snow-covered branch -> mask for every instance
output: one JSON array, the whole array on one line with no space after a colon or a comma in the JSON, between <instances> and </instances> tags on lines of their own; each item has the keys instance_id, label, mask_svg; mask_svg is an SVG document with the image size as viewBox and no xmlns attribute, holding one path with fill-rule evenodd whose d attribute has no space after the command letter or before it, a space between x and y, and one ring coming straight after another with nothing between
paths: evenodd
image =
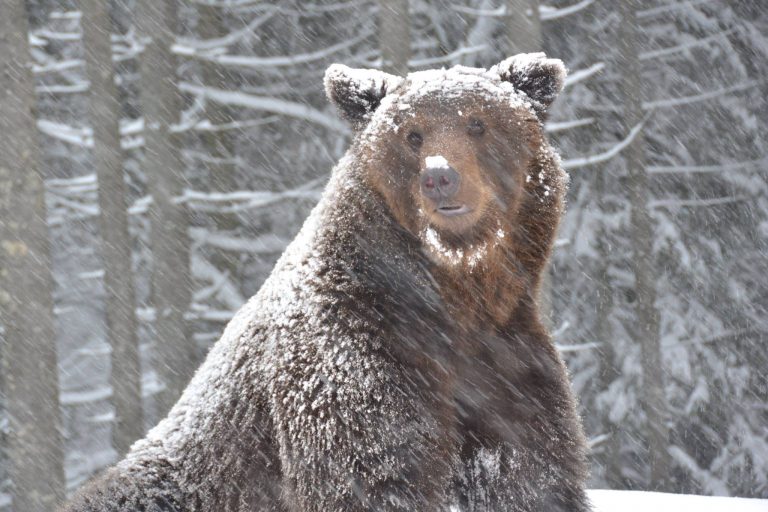
<instances>
[{"instance_id":1,"label":"snow-covered branch","mask_svg":"<svg viewBox=\"0 0 768 512\"><path fill-rule=\"evenodd\" d=\"M548 21L562 18L578 12L593 4L596 0L581 0L581 1L569 6L557 8L543 5L539 7L539 16L542 21ZM500 18L508 16L507 10L505 5L490 9L475 8L459 5L451 5L451 9L460 13L478 17L489 17ZM532 11L528 8L526 13L529 17Z\"/></svg>"},{"instance_id":2,"label":"snow-covered branch","mask_svg":"<svg viewBox=\"0 0 768 512\"><path fill-rule=\"evenodd\" d=\"M196 123L192 127L195 131L204 132L218 132L234 130L235 131L241 131L250 128L272 123L280 119L278 115L271 115L266 117L256 119L240 120L215 125L210 123L210 121L206 119Z\"/></svg>"},{"instance_id":3,"label":"snow-covered branch","mask_svg":"<svg viewBox=\"0 0 768 512\"><path fill-rule=\"evenodd\" d=\"M321 180L314 180L297 188L278 192L272 191L238 191L226 193L212 193L187 190L175 201L180 204L188 204L190 208L198 211L209 212L230 213L267 206L286 199L305 199L318 200L322 191L317 186Z\"/></svg>"},{"instance_id":4,"label":"snow-covered branch","mask_svg":"<svg viewBox=\"0 0 768 512\"><path fill-rule=\"evenodd\" d=\"M212 322L227 323L233 318L236 313L238 308L231 310L223 310L207 308L199 308L193 307L192 310L184 315L185 320L202 320Z\"/></svg>"},{"instance_id":5,"label":"snow-covered branch","mask_svg":"<svg viewBox=\"0 0 768 512\"><path fill-rule=\"evenodd\" d=\"M647 18L661 14L681 9L692 7L699 4L711 2L711 0L688 0L690 1L678 2L673 2L668 4L642 10L636 12L636 17L639 19Z\"/></svg>"},{"instance_id":6,"label":"snow-covered branch","mask_svg":"<svg viewBox=\"0 0 768 512\"><path fill-rule=\"evenodd\" d=\"M557 8L546 6L540 6L540 19L543 21L553 20L565 17L576 13L584 9L594 3L596 0L583 0L570 6Z\"/></svg>"},{"instance_id":7,"label":"snow-covered branch","mask_svg":"<svg viewBox=\"0 0 768 512\"><path fill-rule=\"evenodd\" d=\"M761 159L714 165L684 165L662 166L649 166L646 171L651 174L671 174L704 173L715 173L729 171L736 171L766 163L767 157Z\"/></svg>"},{"instance_id":8,"label":"snow-covered branch","mask_svg":"<svg viewBox=\"0 0 768 512\"><path fill-rule=\"evenodd\" d=\"M33 32L33 36L39 38L43 40L51 40L71 42L74 41L78 41L82 39L82 32L56 32L46 29L40 29Z\"/></svg>"},{"instance_id":9,"label":"snow-covered branch","mask_svg":"<svg viewBox=\"0 0 768 512\"><path fill-rule=\"evenodd\" d=\"M744 201L751 198L748 196L728 196L724 197L707 199L667 199L653 200L649 202L648 206L652 208L663 207L704 207L721 205Z\"/></svg>"},{"instance_id":10,"label":"snow-covered branch","mask_svg":"<svg viewBox=\"0 0 768 512\"><path fill-rule=\"evenodd\" d=\"M587 343L569 345L565 345L557 344L555 345L559 352L562 353L576 352L598 348L603 344L595 342L591 342Z\"/></svg>"},{"instance_id":11,"label":"snow-covered branch","mask_svg":"<svg viewBox=\"0 0 768 512\"><path fill-rule=\"evenodd\" d=\"M253 254L275 253L282 252L290 241L271 233L267 233L254 238L247 238L235 237L218 233L202 228L190 228L189 232L190 238L194 241L196 245L205 245L232 252L241 252Z\"/></svg>"},{"instance_id":12,"label":"snow-covered branch","mask_svg":"<svg viewBox=\"0 0 768 512\"><path fill-rule=\"evenodd\" d=\"M689 96L644 102L642 108L648 110L659 108L665 108L691 104L716 98L724 95L749 89L756 85L764 83L764 80L752 80L743 83L728 87Z\"/></svg>"},{"instance_id":13,"label":"snow-covered branch","mask_svg":"<svg viewBox=\"0 0 768 512\"><path fill-rule=\"evenodd\" d=\"M564 85L564 87L569 87L577 83L587 79L597 73L601 71L605 68L605 64L603 62L599 62L587 68L579 70L569 74L566 78Z\"/></svg>"},{"instance_id":14,"label":"snow-covered branch","mask_svg":"<svg viewBox=\"0 0 768 512\"><path fill-rule=\"evenodd\" d=\"M734 32L734 29L730 29L707 37L682 44L671 47L654 50L643 52L639 55L640 60L647 60L666 56L685 51L694 48L706 45L711 42L727 36Z\"/></svg>"},{"instance_id":15,"label":"snow-covered branch","mask_svg":"<svg viewBox=\"0 0 768 512\"><path fill-rule=\"evenodd\" d=\"M198 40L190 38L179 38L176 43L171 49L179 55L191 55L196 54L202 51L211 50L226 47L236 43L253 33L259 27L273 17L278 11L276 6L263 15L252 20L243 28L233 31L223 37L205 40Z\"/></svg>"},{"instance_id":16,"label":"snow-covered branch","mask_svg":"<svg viewBox=\"0 0 768 512\"><path fill-rule=\"evenodd\" d=\"M53 20L77 20L81 19L82 15L81 11L50 11L49 18Z\"/></svg>"},{"instance_id":17,"label":"snow-covered branch","mask_svg":"<svg viewBox=\"0 0 768 512\"><path fill-rule=\"evenodd\" d=\"M83 67L85 63L83 59L66 59L68 60L56 61L39 65L37 64L32 66L33 73L42 74L54 72L59 72L71 69Z\"/></svg>"},{"instance_id":18,"label":"snow-covered branch","mask_svg":"<svg viewBox=\"0 0 768 512\"><path fill-rule=\"evenodd\" d=\"M506 6L504 5L498 7L493 9L480 9L468 7L460 5L451 5L451 9L457 12L474 16L481 17L502 17L506 16Z\"/></svg>"},{"instance_id":19,"label":"snow-covered branch","mask_svg":"<svg viewBox=\"0 0 768 512\"><path fill-rule=\"evenodd\" d=\"M283 115L315 123L345 135L350 133L349 127L336 118L307 105L271 97L263 97L235 91L231 91L208 87L197 86L190 83L180 83L180 91L202 96L215 102L222 104L238 106L256 109Z\"/></svg>"},{"instance_id":20,"label":"snow-covered branch","mask_svg":"<svg viewBox=\"0 0 768 512\"><path fill-rule=\"evenodd\" d=\"M588 445L590 449L592 449L611 439L611 434L599 434L601 435L594 436L588 439Z\"/></svg>"},{"instance_id":21,"label":"snow-covered branch","mask_svg":"<svg viewBox=\"0 0 768 512\"><path fill-rule=\"evenodd\" d=\"M153 199L151 195L146 195L142 197L137 199L136 199L132 205L128 209L128 215L138 215L146 213L149 209L153 202Z\"/></svg>"},{"instance_id":22,"label":"snow-covered branch","mask_svg":"<svg viewBox=\"0 0 768 512\"><path fill-rule=\"evenodd\" d=\"M37 121L37 127L43 133L49 136L80 147L88 148L92 148L94 143L92 127L76 127L48 120L42 119ZM122 149L132 149L143 144L143 140L140 136L143 130L143 118L136 119L123 119L120 123L120 133L123 138L121 142Z\"/></svg>"},{"instance_id":23,"label":"snow-covered branch","mask_svg":"<svg viewBox=\"0 0 768 512\"><path fill-rule=\"evenodd\" d=\"M238 287L231 282L230 276L226 273L221 271L214 265L197 252L193 252L190 259L192 273L195 278L212 283L213 288L208 290L204 289L195 294L195 300L199 299L203 300L213 296L231 310L228 313L229 317L224 320L230 320L236 310L240 308L245 302L245 299L240 292ZM202 308L199 303L191 309L200 311Z\"/></svg>"},{"instance_id":24,"label":"snow-covered branch","mask_svg":"<svg viewBox=\"0 0 768 512\"><path fill-rule=\"evenodd\" d=\"M618 155L621 151L631 144L641 131L646 121L648 116L632 128L626 138L608 150L602 153L595 155L579 158L564 160L562 163L563 168L567 170L584 167L607 161Z\"/></svg>"},{"instance_id":25,"label":"snow-covered branch","mask_svg":"<svg viewBox=\"0 0 768 512\"><path fill-rule=\"evenodd\" d=\"M354 38L347 40L317 51L302 54L266 57L219 54L201 53L192 48L184 47L178 45L174 46L174 51L180 55L195 57L223 65L250 68L269 68L291 66L308 63L324 59L338 52L349 48L371 37L375 33L367 31Z\"/></svg>"},{"instance_id":26,"label":"snow-covered branch","mask_svg":"<svg viewBox=\"0 0 768 512\"><path fill-rule=\"evenodd\" d=\"M73 189L84 192L89 191L96 191L96 176L94 172L87 174L71 178L57 178L46 180L45 184L48 187L56 189Z\"/></svg>"},{"instance_id":27,"label":"snow-covered branch","mask_svg":"<svg viewBox=\"0 0 768 512\"><path fill-rule=\"evenodd\" d=\"M596 118L588 117L590 118L577 119L568 121L556 122L547 122L545 126L546 132L550 133L554 133L567 130L578 127L594 124Z\"/></svg>"},{"instance_id":28,"label":"snow-covered branch","mask_svg":"<svg viewBox=\"0 0 768 512\"><path fill-rule=\"evenodd\" d=\"M37 121L37 127L43 133L49 136L80 147L93 148L93 134L91 129L86 127L74 127L61 123L42 119Z\"/></svg>"},{"instance_id":29,"label":"snow-covered branch","mask_svg":"<svg viewBox=\"0 0 768 512\"><path fill-rule=\"evenodd\" d=\"M694 458L685 452L682 448L673 445L668 448L668 453L674 458L677 463L686 468L691 475L701 484L703 489L707 494L711 494L723 496L729 495L728 484L716 477L711 472L701 468Z\"/></svg>"},{"instance_id":30,"label":"snow-covered branch","mask_svg":"<svg viewBox=\"0 0 768 512\"><path fill-rule=\"evenodd\" d=\"M85 92L90 88L90 82L86 81L81 81L73 84L53 84L49 85L45 84L39 85L35 88L36 92L42 94L73 94Z\"/></svg>"}]
</instances>

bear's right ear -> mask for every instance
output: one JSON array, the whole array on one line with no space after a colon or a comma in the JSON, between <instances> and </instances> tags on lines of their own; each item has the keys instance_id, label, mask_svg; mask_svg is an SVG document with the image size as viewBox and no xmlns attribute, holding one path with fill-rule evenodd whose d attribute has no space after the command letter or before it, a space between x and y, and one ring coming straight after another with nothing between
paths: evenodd
<instances>
[{"instance_id":1,"label":"bear's right ear","mask_svg":"<svg viewBox=\"0 0 768 512\"><path fill-rule=\"evenodd\" d=\"M535 102L535 106L540 118L545 118L547 111L564 86L567 73L565 66L561 60L548 58L544 53L529 53L525 54L519 54L506 59L491 69L499 74L500 79L511 83L518 91L522 92Z\"/></svg>"},{"instance_id":2,"label":"bear's right ear","mask_svg":"<svg viewBox=\"0 0 768 512\"><path fill-rule=\"evenodd\" d=\"M328 99L336 106L343 118L351 122L356 130L363 127L369 120L383 98L402 83L402 78L373 69L355 69L339 64L333 64L325 71L324 84Z\"/></svg>"}]
</instances>

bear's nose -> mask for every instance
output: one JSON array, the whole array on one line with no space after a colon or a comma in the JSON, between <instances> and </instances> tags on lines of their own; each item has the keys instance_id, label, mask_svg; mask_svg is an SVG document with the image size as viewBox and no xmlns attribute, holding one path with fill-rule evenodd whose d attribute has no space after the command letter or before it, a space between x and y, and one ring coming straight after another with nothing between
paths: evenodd
<instances>
[{"instance_id":1,"label":"bear's nose","mask_svg":"<svg viewBox=\"0 0 768 512\"><path fill-rule=\"evenodd\" d=\"M428 168L422 172L421 181L421 189L423 194L427 197L434 200L445 199L451 199L458 191L461 178L458 172L449 166L445 166L437 168Z\"/></svg>"}]
</instances>

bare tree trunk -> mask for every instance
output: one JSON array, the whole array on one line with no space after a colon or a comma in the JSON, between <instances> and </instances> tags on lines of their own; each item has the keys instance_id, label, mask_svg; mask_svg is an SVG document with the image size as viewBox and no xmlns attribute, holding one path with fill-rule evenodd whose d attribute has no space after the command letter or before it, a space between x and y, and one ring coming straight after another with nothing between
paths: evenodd
<instances>
[{"instance_id":1,"label":"bare tree trunk","mask_svg":"<svg viewBox=\"0 0 768 512\"><path fill-rule=\"evenodd\" d=\"M382 70L386 72L401 76L405 76L408 72L408 63L411 53L410 20L408 5L408 0L380 0L378 21L379 25L379 41L382 59Z\"/></svg>"},{"instance_id":2,"label":"bare tree trunk","mask_svg":"<svg viewBox=\"0 0 768 512\"><path fill-rule=\"evenodd\" d=\"M206 117L211 126L203 135L203 142L207 151L207 167L212 191L220 193L229 193L237 190L236 171L236 142L235 129L227 126L235 121L236 117L232 107L208 100L205 111ZM225 36L228 32L224 17L223 4L198 4L199 15L198 36L205 41L211 41ZM209 87L224 89L235 87L235 81L230 71L213 62L204 61L202 65L203 83ZM219 269L233 276L238 276L239 255L230 253L223 249L217 249L210 256L211 262ZM223 234L234 233L240 224L236 214L229 212L209 214L217 231Z\"/></svg>"},{"instance_id":3,"label":"bare tree trunk","mask_svg":"<svg viewBox=\"0 0 768 512\"><path fill-rule=\"evenodd\" d=\"M176 61L170 49L174 39L177 12L175 0L138 0L136 21L139 34L149 39L141 58L142 86L142 107L145 126L145 147L144 166L153 203L151 210L153 266L152 285L152 298L156 313L157 370L166 387L158 397L158 413L165 414L180 396L196 367L195 346L184 317L191 300L191 288L189 262L188 217L185 207L174 203L174 198L182 193L185 185L177 138L171 131L171 127L179 118L182 100L176 87Z\"/></svg>"},{"instance_id":4,"label":"bare tree trunk","mask_svg":"<svg viewBox=\"0 0 768 512\"><path fill-rule=\"evenodd\" d=\"M542 36L538 0L507 0L507 35L509 54L513 55L518 53L537 52L541 51L542 47Z\"/></svg>"},{"instance_id":5,"label":"bare tree trunk","mask_svg":"<svg viewBox=\"0 0 768 512\"><path fill-rule=\"evenodd\" d=\"M103 242L102 253L104 263L108 336L112 347L111 368L112 399L115 410L115 422L113 428L113 444L119 454L124 454L133 442L143 436L140 364L136 329L135 298L131 267L131 243L129 234L126 199L127 189L123 174L119 126L121 107L114 79L110 38L112 27L108 0L81 0L84 43L88 75L91 85L90 114L94 137L94 162L99 188L100 228Z\"/></svg>"},{"instance_id":6,"label":"bare tree trunk","mask_svg":"<svg viewBox=\"0 0 768 512\"><path fill-rule=\"evenodd\" d=\"M0 149L0 305L5 342L2 351L6 404L10 430L9 439L10 476L13 483L13 506L16 511L41 512L52 510L64 498L63 453L60 432L57 359L54 325L49 239L35 120L36 104L34 84L29 64L27 11L22 0L0 0Z\"/></svg>"},{"instance_id":7,"label":"bare tree trunk","mask_svg":"<svg viewBox=\"0 0 768 512\"><path fill-rule=\"evenodd\" d=\"M629 176L629 192L631 208L630 227L633 251L632 265L635 276L637 327L635 331L641 348L642 383L641 398L647 420L647 440L650 468L650 484L653 490L664 490L669 485L670 459L667 449L669 437L666 421L667 413L661 355L659 314L655 305L656 297L654 260L652 251L653 243L653 227L648 208L649 192L644 155L644 138L641 133L624 152ZM637 24L635 12L640 6L639 0L628 0L617 3L622 22L618 44L623 67L621 84L624 97L624 127L627 132L642 121L642 103L643 95Z\"/></svg>"},{"instance_id":8,"label":"bare tree trunk","mask_svg":"<svg viewBox=\"0 0 768 512\"><path fill-rule=\"evenodd\" d=\"M618 361L615 355L613 331L609 321L613 305L613 295L609 273L610 262L608 230L603 226L598 230L597 250L600 261L595 278L597 289L596 314L597 319L595 331L597 341L600 345L599 353L600 361L600 390L607 390L619 378ZM601 423L610 437L605 446L606 454L601 458L604 462L604 478L610 489L623 489L621 447L622 443L620 426L615 424L610 417L610 409L605 407ZM605 200L606 188L605 184L606 176L605 167L600 167L595 178L595 192L598 211L607 211Z\"/></svg>"}]
</instances>

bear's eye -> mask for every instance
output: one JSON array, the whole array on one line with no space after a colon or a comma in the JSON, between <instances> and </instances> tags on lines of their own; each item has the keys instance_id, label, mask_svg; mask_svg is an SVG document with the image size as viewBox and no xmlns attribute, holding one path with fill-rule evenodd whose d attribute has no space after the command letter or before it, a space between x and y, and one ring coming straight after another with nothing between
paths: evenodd
<instances>
[{"instance_id":1,"label":"bear's eye","mask_svg":"<svg viewBox=\"0 0 768 512\"><path fill-rule=\"evenodd\" d=\"M474 136L478 136L482 135L485 131L485 126L482 121L477 119L473 119L468 123L467 130L468 134Z\"/></svg>"},{"instance_id":2,"label":"bear's eye","mask_svg":"<svg viewBox=\"0 0 768 512\"><path fill-rule=\"evenodd\" d=\"M420 148L423 142L423 139L421 134L415 131L411 131L407 136L407 140L410 145L415 149Z\"/></svg>"}]
</instances>

